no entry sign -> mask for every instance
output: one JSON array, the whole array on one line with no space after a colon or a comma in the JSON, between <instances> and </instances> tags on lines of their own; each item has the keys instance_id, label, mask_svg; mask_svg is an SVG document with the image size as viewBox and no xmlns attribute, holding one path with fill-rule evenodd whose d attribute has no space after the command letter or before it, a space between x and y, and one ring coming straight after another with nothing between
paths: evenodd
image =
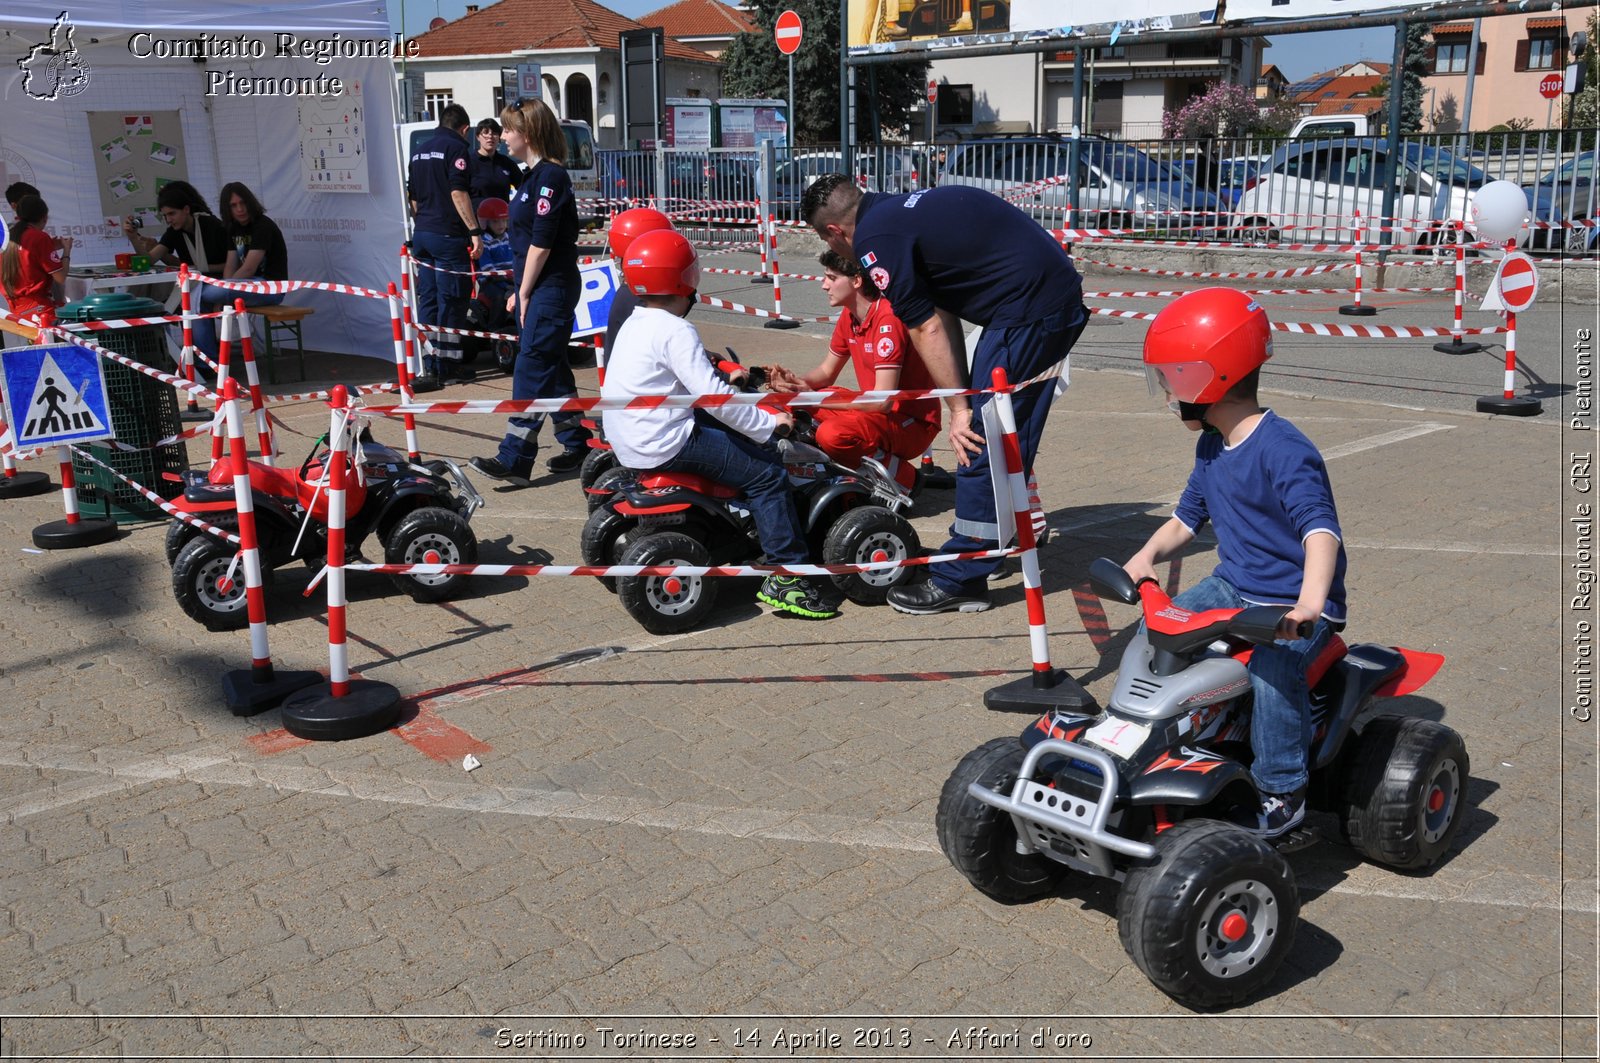
<instances>
[{"instance_id":1,"label":"no entry sign","mask_svg":"<svg viewBox=\"0 0 1600 1063\"><path fill-rule=\"evenodd\" d=\"M1542 78L1539 84L1539 89L1542 96L1547 99L1556 99L1562 94L1564 86L1564 77L1560 74L1549 74Z\"/></svg>"},{"instance_id":2,"label":"no entry sign","mask_svg":"<svg viewBox=\"0 0 1600 1063\"><path fill-rule=\"evenodd\" d=\"M1518 313L1526 311L1533 305L1539 286L1538 276L1534 263L1528 256L1519 253L1507 255L1500 268L1498 276L1498 286L1501 300L1507 311Z\"/></svg>"},{"instance_id":3,"label":"no entry sign","mask_svg":"<svg viewBox=\"0 0 1600 1063\"><path fill-rule=\"evenodd\" d=\"M802 22L799 15L793 9L782 11L775 22L774 31L775 40L778 48L783 54L792 55L798 50L802 40Z\"/></svg>"},{"instance_id":4,"label":"no entry sign","mask_svg":"<svg viewBox=\"0 0 1600 1063\"><path fill-rule=\"evenodd\" d=\"M935 104L938 98L939 84L936 79L930 78L926 84L926 95L927 101L931 104Z\"/></svg>"}]
</instances>

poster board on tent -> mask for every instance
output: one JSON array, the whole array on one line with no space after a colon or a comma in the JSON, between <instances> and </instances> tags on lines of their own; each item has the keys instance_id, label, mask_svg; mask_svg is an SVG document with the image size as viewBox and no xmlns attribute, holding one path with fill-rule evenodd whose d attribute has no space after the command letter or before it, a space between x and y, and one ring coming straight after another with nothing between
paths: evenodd
<instances>
[{"instance_id":1,"label":"poster board on tent","mask_svg":"<svg viewBox=\"0 0 1600 1063\"><path fill-rule=\"evenodd\" d=\"M108 225L119 224L122 217L133 214L141 225L160 225L155 202L160 189L172 181L189 179L183 132L178 111L113 110L88 112L89 138L94 147L94 169L101 208Z\"/></svg>"}]
</instances>

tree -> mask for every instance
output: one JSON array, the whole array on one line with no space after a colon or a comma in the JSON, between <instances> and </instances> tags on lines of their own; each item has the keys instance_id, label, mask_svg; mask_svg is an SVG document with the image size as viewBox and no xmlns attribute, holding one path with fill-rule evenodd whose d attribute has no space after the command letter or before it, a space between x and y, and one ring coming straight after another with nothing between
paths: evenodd
<instances>
[{"instance_id":1,"label":"tree","mask_svg":"<svg viewBox=\"0 0 1600 1063\"><path fill-rule=\"evenodd\" d=\"M837 0L750 0L751 15L762 31L737 36L724 54L723 90L728 96L788 99L788 58L778 51L771 31L779 13L791 7L800 15L803 27L802 45L794 57L796 112L791 118L793 144L838 142L840 138L839 90L842 31ZM925 61L912 60L859 68L856 97L858 138L864 142L882 138L884 133L903 134L909 129L911 110L924 96L928 65Z\"/></svg>"},{"instance_id":2,"label":"tree","mask_svg":"<svg viewBox=\"0 0 1600 1063\"><path fill-rule=\"evenodd\" d=\"M1460 131L1460 119L1457 99L1453 93L1447 92L1442 99L1437 110L1430 116L1434 133L1455 133Z\"/></svg>"},{"instance_id":3,"label":"tree","mask_svg":"<svg viewBox=\"0 0 1600 1063\"><path fill-rule=\"evenodd\" d=\"M1591 131L1600 125L1600 13L1592 12L1588 19L1587 28L1589 43L1587 53L1581 62L1586 66L1583 89L1572 99L1572 114L1567 124L1574 129Z\"/></svg>"},{"instance_id":4,"label":"tree","mask_svg":"<svg viewBox=\"0 0 1600 1063\"><path fill-rule=\"evenodd\" d=\"M1163 136L1167 138L1200 138L1217 136L1232 137L1248 135L1259 131L1261 113L1252 91L1244 86L1219 81L1211 85L1204 94L1191 99L1176 111L1166 111L1163 116Z\"/></svg>"},{"instance_id":5,"label":"tree","mask_svg":"<svg viewBox=\"0 0 1600 1063\"><path fill-rule=\"evenodd\" d=\"M1260 112L1254 132L1259 135L1270 137L1281 137L1287 135L1301 116L1300 107L1291 100L1285 98L1277 101L1272 107Z\"/></svg>"},{"instance_id":6,"label":"tree","mask_svg":"<svg viewBox=\"0 0 1600 1063\"><path fill-rule=\"evenodd\" d=\"M1426 45L1432 29L1427 22L1415 21L1406 24L1406 32L1402 70L1401 133L1422 132L1424 112L1423 78L1432 73Z\"/></svg>"}]
</instances>

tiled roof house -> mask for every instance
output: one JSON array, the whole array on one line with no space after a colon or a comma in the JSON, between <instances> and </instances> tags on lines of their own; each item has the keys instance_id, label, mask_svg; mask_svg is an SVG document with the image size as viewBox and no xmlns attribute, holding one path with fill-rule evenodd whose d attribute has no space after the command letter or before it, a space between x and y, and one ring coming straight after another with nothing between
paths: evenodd
<instances>
[{"instance_id":1,"label":"tiled roof house","mask_svg":"<svg viewBox=\"0 0 1600 1063\"><path fill-rule=\"evenodd\" d=\"M699 50L712 57L720 57L739 33L761 33L760 28L746 10L714 0L680 0L640 17L639 21L646 26L662 28L666 35L680 43Z\"/></svg>"}]
</instances>

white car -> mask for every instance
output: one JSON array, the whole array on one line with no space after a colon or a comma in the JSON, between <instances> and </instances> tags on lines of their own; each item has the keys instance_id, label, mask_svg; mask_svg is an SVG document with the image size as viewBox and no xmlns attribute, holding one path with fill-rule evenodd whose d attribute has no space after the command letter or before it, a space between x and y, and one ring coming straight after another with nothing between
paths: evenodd
<instances>
[{"instance_id":1,"label":"white car","mask_svg":"<svg viewBox=\"0 0 1600 1063\"><path fill-rule=\"evenodd\" d=\"M1233 227L1236 237L1247 242L1351 242L1359 223L1363 242L1378 244L1380 235L1375 229L1384 215L1384 177L1388 170L1387 144L1374 138L1294 142L1277 151L1246 186L1234 208ZM1444 150L1412 143L1401 146L1400 160L1403 170L1393 210L1401 226L1421 230L1393 234L1393 244L1453 243L1456 220L1465 221L1471 230L1470 202L1474 191L1488 180L1482 171Z\"/></svg>"}]
</instances>

